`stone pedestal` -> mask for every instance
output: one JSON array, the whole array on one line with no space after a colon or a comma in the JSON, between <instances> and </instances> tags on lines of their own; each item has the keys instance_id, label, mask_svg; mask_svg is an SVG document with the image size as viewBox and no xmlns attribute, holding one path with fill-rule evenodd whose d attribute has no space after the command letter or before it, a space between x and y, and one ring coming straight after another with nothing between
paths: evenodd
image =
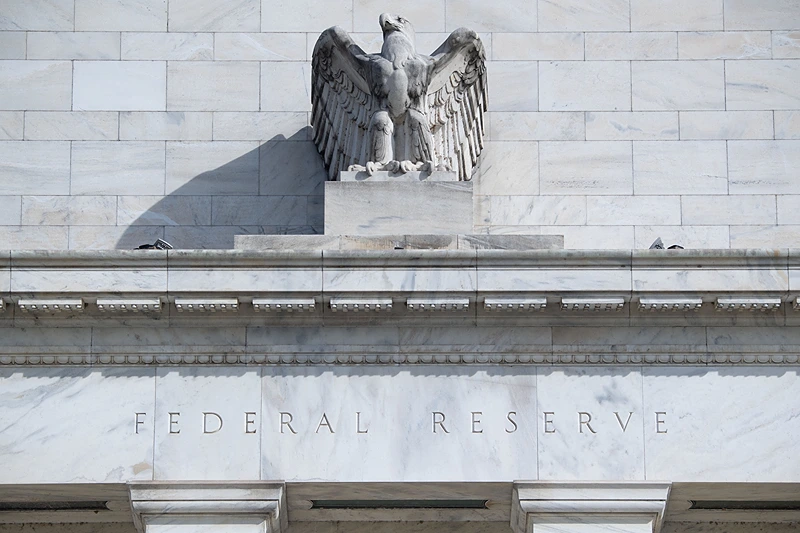
<instances>
[{"instance_id":1,"label":"stone pedestal","mask_svg":"<svg viewBox=\"0 0 800 533\"><path fill-rule=\"evenodd\" d=\"M133 483L129 485L135 525L140 533L217 533L223 531L227 533L279 533L286 529L287 516L284 500L284 485L275 483Z\"/></svg>"},{"instance_id":2,"label":"stone pedestal","mask_svg":"<svg viewBox=\"0 0 800 533\"><path fill-rule=\"evenodd\" d=\"M456 172L436 171L430 173L422 172L392 173L384 171L376 172L371 176L365 171L349 171L347 172L340 172L339 181L346 182L381 182L404 183L427 181L430 182L458 182L458 176Z\"/></svg>"},{"instance_id":3,"label":"stone pedestal","mask_svg":"<svg viewBox=\"0 0 800 533\"><path fill-rule=\"evenodd\" d=\"M442 180L436 181L428 179L420 181L425 176L418 173L409 173L396 178L386 173L379 173L369 179L358 180L359 173L342 173L341 181L325 182L325 235L402 235L421 234L448 235L473 233L473 186L471 182L458 182L455 173L435 173Z\"/></svg>"},{"instance_id":4,"label":"stone pedestal","mask_svg":"<svg viewBox=\"0 0 800 533\"><path fill-rule=\"evenodd\" d=\"M323 250L473 250L483 249L500 250L546 250L563 249L564 237L559 235L418 235L240 235L235 237L235 249L244 250L318 251Z\"/></svg>"},{"instance_id":5,"label":"stone pedestal","mask_svg":"<svg viewBox=\"0 0 800 533\"><path fill-rule=\"evenodd\" d=\"M511 527L515 533L658 533L661 528L671 484L641 482L623 483L595 483L521 482L514 485L511 514Z\"/></svg>"}]
</instances>

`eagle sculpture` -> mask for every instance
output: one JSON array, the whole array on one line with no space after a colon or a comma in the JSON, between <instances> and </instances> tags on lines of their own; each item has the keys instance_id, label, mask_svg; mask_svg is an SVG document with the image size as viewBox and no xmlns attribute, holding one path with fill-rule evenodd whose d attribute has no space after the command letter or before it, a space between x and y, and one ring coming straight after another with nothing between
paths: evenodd
<instances>
[{"instance_id":1,"label":"eagle sculpture","mask_svg":"<svg viewBox=\"0 0 800 533\"><path fill-rule=\"evenodd\" d=\"M487 108L487 87L484 46L475 32L465 28L456 29L431 56L416 54L414 29L405 18L384 12L379 18L384 40L380 54L366 54L341 27L332 27L321 34L314 48L312 67L312 113L313 139L324 160L329 180L335 180L342 170L365 170L371 175L377 171L399 172L444 170L457 172L460 180L469 180L483 146L484 123L483 115Z\"/></svg>"}]
</instances>

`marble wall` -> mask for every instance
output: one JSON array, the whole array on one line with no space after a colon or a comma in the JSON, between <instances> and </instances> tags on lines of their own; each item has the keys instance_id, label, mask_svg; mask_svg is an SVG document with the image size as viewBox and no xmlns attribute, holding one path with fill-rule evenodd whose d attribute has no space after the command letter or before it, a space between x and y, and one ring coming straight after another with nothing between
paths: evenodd
<instances>
[{"instance_id":1,"label":"marble wall","mask_svg":"<svg viewBox=\"0 0 800 533\"><path fill-rule=\"evenodd\" d=\"M687 368L462 366L458 367L180 367L0 369L0 464L0 484L105 483L157 480L281 480L289 482L504 482L514 479L552 481L620 481L665 480L688 483L795 482L800 476L800 464L794 460L800 379L796 368L691 367Z\"/></svg>"},{"instance_id":2,"label":"marble wall","mask_svg":"<svg viewBox=\"0 0 800 533\"><path fill-rule=\"evenodd\" d=\"M564 234L566 248L643 248L660 235L667 244L714 248L800 245L800 180L800 4L793 0L410 0L135 0L4 0L0 6L0 248L127 248L162 237L181 248L232 248L234 234L322 232L324 172L309 137L310 52L321 29L340 24L371 52L380 46L377 15L388 8L403 14L417 26L419 51L430 53L455 27L468 26L482 33L489 59L490 108L487 146L475 181L475 232L498 234Z\"/></svg>"}]
</instances>

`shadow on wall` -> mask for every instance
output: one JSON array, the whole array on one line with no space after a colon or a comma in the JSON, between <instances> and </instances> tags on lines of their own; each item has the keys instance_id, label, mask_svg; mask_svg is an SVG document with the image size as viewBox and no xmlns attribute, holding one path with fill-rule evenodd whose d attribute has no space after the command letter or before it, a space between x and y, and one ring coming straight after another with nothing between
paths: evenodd
<instances>
[{"instance_id":1,"label":"shadow on wall","mask_svg":"<svg viewBox=\"0 0 800 533\"><path fill-rule=\"evenodd\" d=\"M233 249L235 234L323 234L323 194L326 175L321 158L310 138L311 127L306 127L287 138L281 135L262 143L251 141L167 142L166 155L166 197L120 196L118 202L119 218L128 225L116 244L116 249L131 249L162 237L177 249Z\"/></svg>"}]
</instances>

